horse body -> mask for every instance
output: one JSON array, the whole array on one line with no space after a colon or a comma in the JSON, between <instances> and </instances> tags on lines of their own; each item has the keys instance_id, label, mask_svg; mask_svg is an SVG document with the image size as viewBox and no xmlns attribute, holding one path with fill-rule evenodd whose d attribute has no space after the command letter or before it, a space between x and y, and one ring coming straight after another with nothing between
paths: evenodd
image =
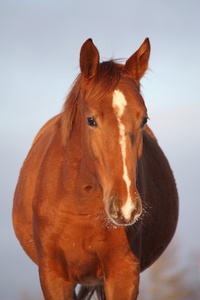
<instances>
[{"instance_id":1,"label":"horse body","mask_svg":"<svg viewBox=\"0 0 200 300\"><path fill-rule=\"evenodd\" d=\"M172 172L168 163L153 134L145 124L147 120L147 111L143 100L139 92L139 80L146 70L149 53L149 44L147 39L137 52L127 61L125 66L110 62L99 65L98 51L89 39L82 47L80 58L81 73L69 95L62 113L52 119L40 130L23 165L15 193L13 209L13 223L16 234L22 246L31 259L39 266L40 279L45 299L75 299L74 289L78 282L86 286L104 286L106 299L136 299L138 293L139 273L152 264L161 254L170 242L176 228L178 213L178 197ZM84 299L89 289L83 287L77 299Z\"/></svg>"}]
</instances>

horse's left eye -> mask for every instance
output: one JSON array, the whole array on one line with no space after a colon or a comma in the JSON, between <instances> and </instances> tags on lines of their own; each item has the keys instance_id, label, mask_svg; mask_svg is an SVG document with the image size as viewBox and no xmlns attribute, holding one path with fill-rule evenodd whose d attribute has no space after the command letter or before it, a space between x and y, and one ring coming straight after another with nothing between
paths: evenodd
<instances>
[{"instance_id":1,"label":"horse's left eye","mask_svg":"<svg viewBox=\"0 0 200 300\"><path fill-rule=\"evenodd\" d=\"M90 126L97 127L97 123L93 117L88 117L87 120L87 124Z\"/></svg>"},{"instance_id":2,"label":"horse's left eye","mask_svg":"<svg viewBox=\"0 0 200 300\"><path fill-rule=\"evenodd\" d=\"M141 125L142 129L144 127L147 122L148 118L147 120L147 117L145 117L142 122Z\"/></svg>"}]
</instances>

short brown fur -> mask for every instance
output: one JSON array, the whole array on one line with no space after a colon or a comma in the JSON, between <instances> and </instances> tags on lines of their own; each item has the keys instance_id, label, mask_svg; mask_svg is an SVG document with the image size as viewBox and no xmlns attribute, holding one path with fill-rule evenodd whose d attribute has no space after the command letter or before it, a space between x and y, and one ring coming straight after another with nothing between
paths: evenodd
<instances>
[{"instance_id":1,"label":"short brown fur","mask_svg":"<svg viewBox=\"0 0 200 300\"><path fill-rule=\"evenodd\" d=\"M178 197L174 178L168 162L158 144L154 135L147 125L139 126L147 117L147 111L139 90L139 81L147 69L150 50L149 40L147 38L138 51L130 57L125 66L115 63L114 61L99 63L99 53L90 38L83 45L80 55L81 72L73 86L61 113L46 123L36 137L21 170L15 193L13 207L13 223L16 235L28 256L38 265L41 285L45 299L49 300L80 299L90 299L96 291L98 299L117 300L136 300L139 289L139 273L151 265L163 252L173 237L176 228L178 216ZM124 94L127 104L122 120L127 130L126 137L126 161L128 174L131 179L130 192L133 206L138 208L130 213L130 217L125 217L121 211L126 202L126 187L122 178L123 168L119 143L119 129L112 105L113 90L119 90ZM82 284L79 294L75 295L75 288L78 283ZM94 120L95 127L87 124L88 118Z\"/></svg>"}]
</instances>

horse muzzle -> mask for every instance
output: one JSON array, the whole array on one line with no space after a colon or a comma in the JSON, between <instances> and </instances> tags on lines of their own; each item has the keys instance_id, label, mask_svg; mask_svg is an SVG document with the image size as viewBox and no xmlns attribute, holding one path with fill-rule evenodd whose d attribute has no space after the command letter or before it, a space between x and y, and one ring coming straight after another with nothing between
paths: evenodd
<instances>
[{"instance_id":1,"label":"horse muzzle","mask_svg":"<svg viewBox=\"0 0 200 300\"><path fill-rule=\"evenodd\" d=\"M130 197L126 200L125 204L116 197L114 196L110 196L107 214L109 218L109 221L115 225L128 226L133 225L138 219L141 216L142 212L142 202L140 197L138 193L134 199L133 201Z\"/></svg>"}]
</instances>

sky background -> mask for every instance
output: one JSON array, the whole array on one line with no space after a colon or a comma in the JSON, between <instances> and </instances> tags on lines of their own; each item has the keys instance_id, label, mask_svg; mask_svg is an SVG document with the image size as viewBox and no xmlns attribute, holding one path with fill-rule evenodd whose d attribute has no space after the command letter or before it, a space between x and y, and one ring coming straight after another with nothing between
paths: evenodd
<instances>
[{"instance_id":1,"label":"sky background","mask_svg":"<svg viewBox=\"0 0 200 300\"><path fill-rule=\"evenodd\" d=\"M23 251L13 232L11 216L13 195L20 169L36 133L46 121L60 111L73 81L79 72L79 52L84 41L91 36L100 53L101 61L112 58L128 58L137 50L146 37L150 38L151 46L150 69L142 80L142 91L150 118L149 125L155 134L171 165L177 182L180 200L180 214L178 227L174 239L178 256L182 264L190 268L191 279L200 275L197 265L191 269L192 258L199 254L200 244L200 130L200 82L199 78L200 58L200 0L184 0L153 1L145 0L106 0L67 0L55 1L33 0L0 0L0 189L1 193L0 206L0 300L36 299L40 292L37 268ZM31 298L24 298L27 294Z\"/></svg>"}]
</instances>

